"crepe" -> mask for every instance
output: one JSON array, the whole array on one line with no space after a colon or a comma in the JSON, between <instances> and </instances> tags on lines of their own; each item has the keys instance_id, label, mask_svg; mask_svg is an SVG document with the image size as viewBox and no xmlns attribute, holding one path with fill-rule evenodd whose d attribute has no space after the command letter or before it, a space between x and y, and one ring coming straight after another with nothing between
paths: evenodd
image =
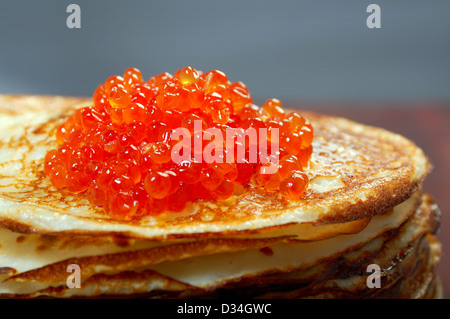
<instances>
[{"instance_id":1,"label":"crepe","mask_svg":"<svg viewBox=\"0 0 450 319\"><path fill-rule=\"evenodd\" d=\"M352 235L342 235L325 240L302 242L281 242L259 249L249 247L238 252L222 253L218 251L209 255L193 256L178 259L173 256L154 260L151 253L143 260L142 250L137 250L135 255L125 257L121 253L98 255L93 258L69 259L43 266L11 276L0 285L0 293L6 296L10 295L26 297L46 296L61 297L142 294L155 297L166 297L170 291L173 296L193 297L230 296L266 298L303 297L324 296L332 291L333 296L359 297L370 297L375 291L379 297L392 293L393 287L412 280L417 288L418 274L429 274L420 279L424 287L420 291L402 289L403 297L421 297L436 280L434 271L440 255L440 246L434 235L438 228L439 211L429 195L423 195L419 207L412 205L413 199L397 207L392 214L376 216L362 232ZM379 264L383 271L382 290L371 291L366 286L367 264ZM67 266L74 263L78 264L83 271L82 289L71 289L66 286ZM114 257L121 261L134 260L117 265L111 262ZM28 260L39 259L39 252L28 256ZM8 251L3 250L3 255L8 255ZM261 290L270 292L261 295Z\"/></svg>"},{"instance_id":2,"label":"crepe","mask_svg":"<svg viewBox=\"0 0 450 319\"><path fill-rule=\"evenodd\" d=\"M0 103L0 192L0 268L0 295L7 297L61 297L138 296L169 298L237 296L270 298L381 297L391 294L398 297L440 297L440 284L433 271L440 257L440 245L433 235L437 230L438 209L429 196L421 194L420 185L432 167L422 150L402 136L377 128L366 126L341 118L302 112L313 124L315 131L313 146L314 150L309 167L304 169L311 181L305 195L300 201L287 203L276 193L266 193L252 182L246 190L225 201L201 201L191 204L181 213L168 213L132 221L114 221L99 208L91 205L83 194L75 195L53 187L43 172L43 158L48 150L56 147L54 131L75 108L89 105L92 101L74 98L44 96L0 96ZM362 268L367 255L373 256L367 260L386 268L385 279L390 276L388 265L395 270L403 269L402 287L417 279L418 274L429 274L420 278L421 286L408 289L404 294L395 290L397 282L385 280L383 288L376 293L367 289ZM78 264L82 270L82 287L69 289L66 284L69 264ZM345 264L339 270L349 276L329 275L338 258L353 259L353 266ZM379 258L363 248L371 247L386 258ZM411 257L395 264L395 257L403 254ZM260 295L261 287L269 286L268 292ZM411 267L422 259L421 267Z\"/></svg>"},{"instance_id":3,"label":"crepe","mask_svg":"<svg viewBox=\"0 0 450 319\"><path fill-rule=\"evenodd\" d=\"M382 213L405 200L417 189L430 169L427 159L421 150L405 138L381 129L365 126L340 118L323 116L303 112L307 118L313 122L316 132L313 155L307 172L311 181L306 196L300 201L286 204L278 194L267 194L253 184L244 194L235 196L226 203L204 202L193 204L180 215L167 214L154 219L150 217L134 222L119 222L111 219L99 208L89 205L84 197L57 190L50 185L42 170L42 160L48 150L57 146L53 132L64 119L63 115L74 104L72 99L61 103L58 98L20 97L3 97L0 101L1 109L0 125L4 128L0 134L1 146L0 223L6 228L21 230L22 232L88 234L120 234L124 236L154 240L195 236L193 237L256 231L292 223L335 224L371 216ZM36 104L43 106L38 112ZM88 105L90 101L85 101L81 106Z\"/></svg>"}]
</instances>

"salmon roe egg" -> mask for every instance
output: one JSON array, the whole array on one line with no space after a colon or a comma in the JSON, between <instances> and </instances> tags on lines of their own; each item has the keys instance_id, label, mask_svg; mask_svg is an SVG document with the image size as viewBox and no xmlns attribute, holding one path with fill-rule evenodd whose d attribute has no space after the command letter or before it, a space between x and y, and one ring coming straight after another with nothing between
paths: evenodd
<instances>
[{"instance_id":1,"label":"salmon roe egg","mask_svg":"<svg viewBox=\"0 0 450 319\"><path fill-rule=\"evenodd\" d=\"M204 73L188 65L172 74L162 73L145 80L137 68L128 68L122 76L112 76L98 86L93 95L92 105L78 109L57 128L55 136L58 147L48 152L44 160L44 171L54 187L74 193L85 193L91 204L102 207L114 219L130 220L172 211L183 211L190 202L200 200L225 200L249 187L259 187L266 192L278 192L285 200L300 200L304 195L310 181L304 170L308 165L313 149L314 130L310 122L297 112L286 113L279 99L270 99L261 107L255 105L246 85L239 81L231 82L223 71L214 70ZM192 147L178 161L173 158L180 145ZM186 139L172 137L178 129L190 136ZM267 160L274 157L280 160Z\"/></svg>"},{"instance_id":2,"label":"salmon roe egg","mask_svg":"<svg viewBox=\"0 0 450 319\"><path fill-rule=\"evenodd\" d=\"M280 193L286 198L290 200L297 200L301 198L305 191L308 185L309 181L308 176L304 172L300 171L291 171L286 178L283 179L280 184Z\"/></svg>"}]
</instances>

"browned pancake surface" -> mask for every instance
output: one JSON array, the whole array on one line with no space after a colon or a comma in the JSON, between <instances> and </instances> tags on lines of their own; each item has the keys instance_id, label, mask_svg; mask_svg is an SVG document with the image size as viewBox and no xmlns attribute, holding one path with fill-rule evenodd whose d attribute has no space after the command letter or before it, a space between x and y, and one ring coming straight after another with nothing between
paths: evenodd
<instances>
[{"instance_id":1,"label":"browned pancake surface","mask_svg":"<svg viewBox=\"0 0 450 319\"><path fill-rule=\"evenodd\" d=\"M338 223L355 220L385 212L406 199L416 190L430 169L428 160L420 149L402 136L377 128L362 125L345 119L306 112L300 112L312 122L315 130L314 150L310 165L305 170L312 181L303 199L293 203L286 202L276 193L267 193L251 183L244 193L224 202L205 201L192 204L182 213L175 214L169 213L156 217L133 221L119 221L109 218L100 208L90 205L83 194L77 195L53 188L43 172L43 159L47 151L57 146L54 136L55 130L75 107L91 105L91 101L87 99L47 96L0 96L0 124L2 128L0 135L0 225L19 232L90 234L117 234L140 238L165 239L181 237L216 236L254 233L297 223L321 224Z\"/></svg>"}]
</instances>

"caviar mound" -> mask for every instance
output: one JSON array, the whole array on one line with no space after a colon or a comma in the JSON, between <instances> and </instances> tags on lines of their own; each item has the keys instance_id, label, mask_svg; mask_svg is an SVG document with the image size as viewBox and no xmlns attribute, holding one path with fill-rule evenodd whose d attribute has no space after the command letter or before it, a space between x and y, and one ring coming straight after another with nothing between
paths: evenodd
<instances>
[{"instance_id":1,"label":"caviar mound","mask_svg":"<svg viewBox=\"0 0 450 319\"><path fill-rule=\"evenodd\" d=\"M252 181L268 192L277 192L288 201L301 199L310 181L302 169L307 165L312 153L313 127L304 117L294 112L286 114L279 99L270 99L261 107L255 106L247 88L242 82L230 82L223 72L216 70L203 73L191 67L185 67L174 74L162 73L144 81L140 71L134 68L127 69L123 76L112 76L97 88L93 96L93 105L79 109L57 129L56 138L59 147L48 152L45 158L44 171L56 188L64 188L73 193L85 193L92 205L101 206L112 218L129 220L168 211L183 211L189 202L200 200L226 200L234 194L237 186L247 186ZM175 151L186 144L190 145L179 160L174 160ZM248 135L230 135L230 132L244 132Z\"/></svg>"}]
</instances>

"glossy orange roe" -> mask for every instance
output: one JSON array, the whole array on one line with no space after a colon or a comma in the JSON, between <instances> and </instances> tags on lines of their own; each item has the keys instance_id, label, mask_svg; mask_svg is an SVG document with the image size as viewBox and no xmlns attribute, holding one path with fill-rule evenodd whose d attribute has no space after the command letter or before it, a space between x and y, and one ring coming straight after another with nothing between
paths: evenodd
<instances>
[{"instance_id":1,"label":"glossy orange roe","mask_svg":"<svg viewBox=\"0 0 450 319\"><path fill-rule=\"evenodd\" d=\"M310 123L296 112L286 113L278 99L270 99L260 108L254 104L246 86L241 82L230 82L223 72L215 70L203 73L191 67L185 67L174 74L162 73L144 81L139 70L132 68L126 70L123 76L112 76L97 88L93 96L93 106L80 108L57 129L56 138L59 147L48 152L45 158L44 171L56 188L64 188L73 193L85 193L92 204L103 207L112 218L129 220L168 211L182 211L189 202L202 199L224 200L233 195L236 183L246 186L253 180L267 191L277 191L288 200L300 199L308 185L308 178L302 169L308 162L312 153L313 129ZM170 139L173 129L184 127L191 135L193 145L199 140L203 140L202 153L209 143L222 143L214 140L205 140L206 128L216 128L225 134L227 128L243 128L268 129L267 138L269 155L278 155L279 159L277 172L273 174L261 174L274 163L263 164L259 154L250 154L253 146L247 145L245 158L238 161L235 156L231 162L222 163L198 161L199 149L193 149L188 159L177 163L171 159L172 148L180 141ZM270 132L275 128L279 130L279 139L272 142ZM278 143L279 149L278 154L270 153L272 143ZM203 128L195 130L194 120L201 121ZM230 152L224 137L223 146L225 153Z\"/></svg>"}]
</instances>

